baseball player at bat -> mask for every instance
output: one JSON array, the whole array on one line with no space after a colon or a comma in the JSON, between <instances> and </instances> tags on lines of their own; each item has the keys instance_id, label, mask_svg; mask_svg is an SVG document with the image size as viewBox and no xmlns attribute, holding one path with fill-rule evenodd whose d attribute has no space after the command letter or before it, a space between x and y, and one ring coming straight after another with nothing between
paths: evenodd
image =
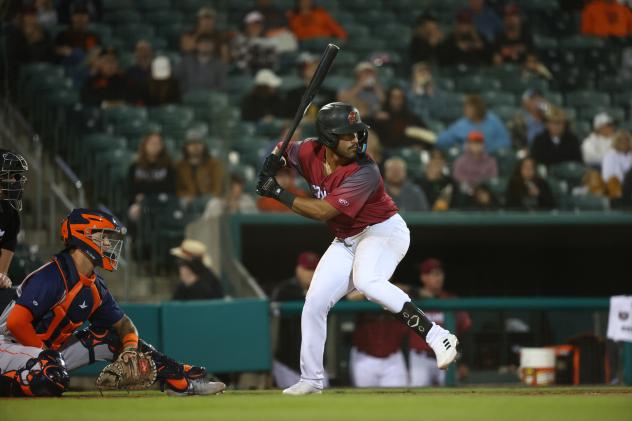
<instances>
[{"instance_id":1,"label":"baseball player at bat","mask_svg":"<svg viewBox=\"0 0 632 421\"><path fill-rule=\"evenodd\" d=\"M324 374L323 355L327 329L327 316L331 307L349 292L357 289L370 300L383 306L427 342L435 353L437 366L443 370L457 358L457 337L429 320L423 312L412 303L408 295L389 281L396 267L408 250L411 234L393 201L385 192L382 179L377 165L366 152L369 127L362 122L358 110L350 104L335 102L323 106L318 112L316 121L317 137L290 143L283 157L275 155L277 148L264 162L257 187L257 194L275 198L296 213L310 218L327 222L335 238L317 265L303 308L301 321L302 337L300 358L301 380L282 392L289 395L304 395L322 392ZM297 170L309 184L313 198L297 197L281 188L273 176L285 164Z\"/></svg>"},{"instance_id":2,"label":"baseball player at bat","mask_svg":"<svg viewBox=\"0 0 632 421\"><path fill-rule=\"evenodd\" d=\"M168 394L184 396L214 394L224 390L224 384L205 381L205 368L178 363L139 338L138 332L131 319L124 313L108 290L101 276L94 271L97 266L111 272L116 269L123 245L125 230L114 217L104 212L86 209L74 209L62 223L61 234L65 248L50 261L26 277L17 290L17 298L8 305L0 317L0 396L61 396L69 385L69 371L98 361L113 361L101 374L96 384L111 388L136 388L147 387L156 380ZM82 328L85 322L89 323L88 327Z\"/></svg>"}]
</instances>

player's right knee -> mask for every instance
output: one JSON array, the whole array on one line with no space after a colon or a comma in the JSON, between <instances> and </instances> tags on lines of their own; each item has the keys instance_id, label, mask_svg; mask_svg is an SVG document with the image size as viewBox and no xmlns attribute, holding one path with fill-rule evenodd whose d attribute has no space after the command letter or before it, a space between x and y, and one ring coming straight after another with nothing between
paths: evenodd
<instances>
[{"instance_id":1,"label":"player's right knee","mask_svg":"<svg viewBox=\"0 0 632 421\"><path fill-rule=\"evenodd\" d=\"M17 379L24 394L32 396L61 396L69 384L69 375L66 369L66 365L61 353L51 350L44 350L36 358L29 360L25 368L29 371L25 378L20 374Z\"/></svg>"}]
</instances>

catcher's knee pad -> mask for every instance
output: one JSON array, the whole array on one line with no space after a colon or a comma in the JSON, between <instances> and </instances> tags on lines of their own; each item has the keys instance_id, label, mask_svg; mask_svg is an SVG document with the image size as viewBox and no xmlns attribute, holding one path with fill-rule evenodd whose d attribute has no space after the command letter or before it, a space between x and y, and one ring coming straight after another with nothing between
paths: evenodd
<instances>
[{"instance_id":1,"label":"catcher's knee pad","mask_svg":"<svg viewBox=\"0 0 632 421\"><path fill-rule=\"evenodd\" d=\"M66 369L65 362L62 356L59 352L51 350L45 350L40 353L37 358L33 358L28 361L25 368L4 373L0 377L0 396L61 396L69 384L69 375Z\"/></svg>"},{"instance_id":2,"label":"catcher's knee pad","mask_svg":"<svg viewBox=\"0 0 632 421\"><path fill-rule=\"evenodd\" d=\"M90 364L95 363L95 356L94 349L96 346L105 344L113 354L117 354L121 347L121 342L117 334L110 329L98 328L86 328L76 332L75 336L88 351Z\"/></svg>"}]
</instances>

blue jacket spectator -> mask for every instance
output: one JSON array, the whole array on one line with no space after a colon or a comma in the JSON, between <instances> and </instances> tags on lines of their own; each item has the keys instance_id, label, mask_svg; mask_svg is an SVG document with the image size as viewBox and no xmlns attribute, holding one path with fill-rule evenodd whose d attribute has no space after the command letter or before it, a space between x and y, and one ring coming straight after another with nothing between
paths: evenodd
<instances>
[{"instance_id":1,"label":"blue jacket spectator","mask_svg":"<svg viewBox=\"0 0 632 421\"><path fill-rule=\"evenodd\" d=\"M473 21L478 32L483 35L488 42L492 42L502 33L503 29L502 21L496 12L485 4L485 0L468 0L468 6L465 10L471 14Z\"/></svg>"},{"instance_id":2,"label":"blue jacket spectator","mask_svg":"<svg viewBox=\"0 0 632 421\"><path fill-rule=\"evenodd\" d=\"M509 134L501 120L492 112L486 110L486 106L481 97L477 95L467 95L464 100L464 116L448 127L444 132L440 133L438 137L437 146L442 149L447 149L454 146L461 146L467 138L468 134L473 131L483 132L485 139L485 148L488 153L511 147L511 143Z\"/></svg>"}]
</instances>

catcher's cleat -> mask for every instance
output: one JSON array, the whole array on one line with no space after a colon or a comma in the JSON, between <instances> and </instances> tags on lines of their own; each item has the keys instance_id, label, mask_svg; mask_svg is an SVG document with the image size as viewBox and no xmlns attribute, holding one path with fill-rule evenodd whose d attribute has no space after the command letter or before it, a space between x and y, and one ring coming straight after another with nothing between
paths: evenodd
<instances>
[{"instance_id":1,"label":"catcher's cleat","mask_svg":"<svg viewBox=\"0 0 632 421\"><path fill-rule=\"evenodd\" d=\"M452 334L447 330L443 330L440 334L435 337L429 344L435 353L438 369L445 369L458 358L458 354L457 346L459 342L456 336Z\"/></svg>"},{"instance_id":2,"label":"catcher's cleat","mask_svg":"<svg viewBox=\"0 0 632 421\"><path fill-rule=\"evenodd\" d=\"M311 384L302 380L290 387L285 389L282 393L285 395L301 396L311 394L322 394L322 389L318 388Z\"/></svg>"},{"instance_id":3,"label":"catcher's cleat","mask_svg":"<svg viewBox=\"0 0 632 421\"><path fill-rule=\"evenodd\" d=\"M213 395L221 393L225 390L226 387L224 383L220 382L209 382L199 379L194 380L189 380L188 385L186 389L182 391L177 391L170 388L166 391L167 395L172 396L179 396L206 395Z\"/></svg>"}]
</instances>

